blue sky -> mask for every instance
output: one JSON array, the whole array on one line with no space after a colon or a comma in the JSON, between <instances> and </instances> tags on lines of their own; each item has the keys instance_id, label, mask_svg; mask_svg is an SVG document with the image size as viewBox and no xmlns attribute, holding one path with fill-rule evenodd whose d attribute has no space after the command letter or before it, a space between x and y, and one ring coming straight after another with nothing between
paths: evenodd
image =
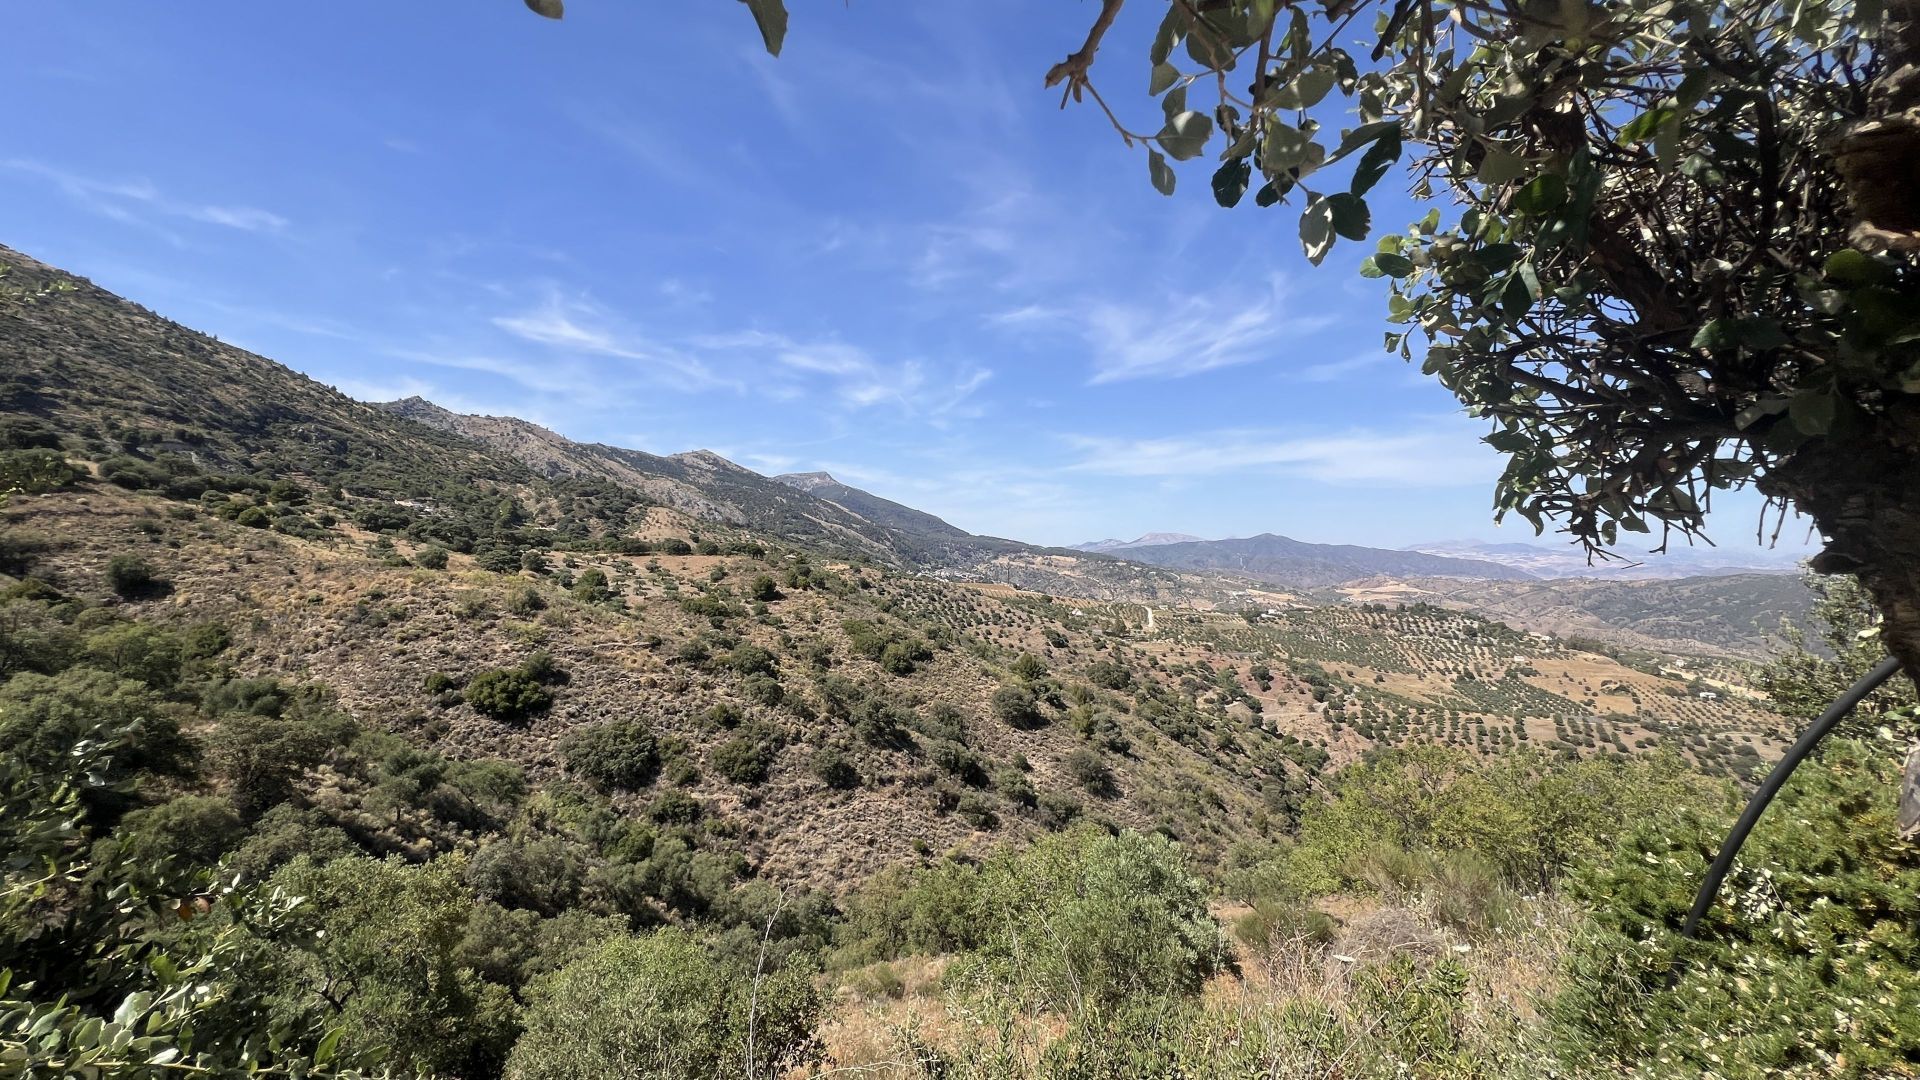
<instances>
[{"instance_id":1,"label":"blue sky","mask_svg":"<svg viewBox=\"0 0 1920 1080\"><path fill-rule=\"evenodd\" d=\"M97 1L10 9L0 44L11 104L0 116L0 240L368 401L418 394L457 410L523 416L573 437L662 452L708 447L763 473L819 469L981 532L1056 544L1163 529L1217 537L1276 530L1306 540L1393 545L1446 537L1526 540L1525 524L1494 528L1487 508L1499 461L1445 391L1381 351L1383 289L1355 275L1352 244L1315 270L1301 256L1290 211L1215 208L1204 158L1182 167L1174 199L1149 188L1143 153L1126 148L1091 105L1061 111L1040 77L1085 34L1091 0L825 3L797 0L783 58L766 57L742 4L572 0L564 23L536 19L515 0L308 3ZM1158 126L1158 107L1145 96L1147 11L1133 10L1111 36L1094 74L1111 102L1140 127ZM1757 500L1730 500L1714 537L1729 548L1751 545ZM1419 215L1392 194L1375 202L1375 223L1392 227Z\"/></svg>"}]
</instances>

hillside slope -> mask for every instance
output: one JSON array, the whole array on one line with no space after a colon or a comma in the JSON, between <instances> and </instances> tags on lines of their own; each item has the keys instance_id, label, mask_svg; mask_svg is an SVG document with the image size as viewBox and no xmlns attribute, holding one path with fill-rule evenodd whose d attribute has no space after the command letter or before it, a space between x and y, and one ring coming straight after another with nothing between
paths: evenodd
<instances>
[{"instance_id":1,"label":"hillside slope","mask_svg":"<svg viewBox=\"0 0 1920 1080\"><path fill-rule=\"evenodd\" d=\"M1313 544L1270 533L1247 538L1162 544L1128 545L1108 550L1114 557L1179 570L1229 573L1240 577L1296 588L1321 588L1376 575L1423 576L1453 576L1498 580L1524 580L1533 576L1522 570L1488 561L1351 545Z\"/></svg>"}]
</instances>

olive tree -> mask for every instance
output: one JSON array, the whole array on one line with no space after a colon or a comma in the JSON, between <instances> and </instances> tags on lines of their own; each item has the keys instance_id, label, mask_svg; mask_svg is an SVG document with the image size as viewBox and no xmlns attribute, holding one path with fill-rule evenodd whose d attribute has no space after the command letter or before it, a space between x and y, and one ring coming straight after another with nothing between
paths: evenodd
<instances>
[{"instance_id":1,"label":"olive tree","mask_svg":"<svg viewBox=\"0 0 1920 1080\"><path fill-rule=\"evenodd\" d=\"M1212 194L1222 205L1292 206L1306 257L1317 263L1341 240L1374 242L1361 272L1387 282L1387 349L1415 359L1493 428L1486 440L1508 457L1494 504L1542 529L1551 520L1603 554L1627 533L1698 534L1715 491L1754 484L1778 506L1808 513L1826 539L1819 569L1857 573L1883 612L1888 647L1920 669L1920 272L1920 216L1903 181L1920 178L1913 107L1920 106L1920 5L1622 0L1275 2L1173 0L1148 50L1149 84L1164 109L1158 130L1132 130L1095 91L1092 62L1121 0L1105 0L1084 45L1047 74L1070 98L1091 98L1145 158L1150 181L1171 195L1178 162L1213 154ZM1440 203L1404 232L1377 229L1365 199L1400 162L1418 199Z\"/></svg>"}]
</instances>

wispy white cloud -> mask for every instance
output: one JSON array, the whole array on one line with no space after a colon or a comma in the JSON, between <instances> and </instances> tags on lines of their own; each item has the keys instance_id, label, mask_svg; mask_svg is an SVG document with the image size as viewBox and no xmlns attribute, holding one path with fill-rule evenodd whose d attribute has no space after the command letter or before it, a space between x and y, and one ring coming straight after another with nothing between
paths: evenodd
<instances>
[{"instance_id":1,"label":"wispy white cloud","mask_svg":"<svg viewBox=\"0 0 1920 1080\"><path fill-rule=\"evenodd\" d=\"M805 389L799 381L820 385L841 408L856 411L885 405L930 423L940 424L954 418L979 416L980 408L974 395L992 379L991 370L967 364L948 370L914 360L887 362L875 358L867 349L839 340L804 341L768 331L748 330L693 338L694 346L731 355L738 362L759 367L758 389L778 397L798 397Z\"/></svg>"},{"instance_id":2,"label":"wispy white cloud","mask_svg":"<svg viewBox=\"0 0 1920 1080\"><path fill-rule=\"evenodd\" d=\"M255 233L280 232L290 223L280 215L254 207L191 202L168 197L147 179L107 180L86 176L29 159L8 159L0 162L0 167L40 177L94 213L127 223L151 224L150 216L183 219Z\"/></svg>"},{"instance_id":3,"label":"wispy white cloud","mask_svg":"<svg viewBox=\"0 0 1920 1080\"><path fill-rule=\"evenodd\" d=\"M1391 358L1383 351L1357 353L1346 358L1308 365L1297 370L1296 376L1303 381L1322 383L1338 381L1351 374L1384 365Z\"/></svg>"},{"instance_id":4,"label":"wispy white cloud","mask_svg":"<svg viewBox=\"0 0 1920 1080\"><path fill-rule=\"evenodd\" d=\"M492 325L515 338L544 347L563 356L604 358L629 362L612 371L582 371L582 375L600 380L594 392L603 394L612 387L660 383L687 390L739 385L736 381L718 374L699 358L621 325L599 305L582 296L565 297L557 290L550 290L544 302L535 308L492 318ZM513 364L518 376L504 370L495 372L524 382L548 378L540 369L528 370L531 365Z\"/></svg>"},{"instance_id":5,"label":"wispy white cloud","mask_svg":"<svg viewBox=\"0 0 1920 1080\"><path fill-rule=\"evenodd\" d=\"M1264 290L1238 293L1169 291L1156 298L1025 305L989 315L987 321L1000 328L1028 332L1062 329L1081 338L1087 348L1091 386L1132 380L1179 378L1273 358L1283 350L1284 342L1329 326L1332 318L1291 310L1284 280L1274 277Z\"/></svg>"},{"instance_id":6,"label":"wispy white cloud","mask_svg":"<svg viewBox=\"0 0 1920 1080\"><path fill-rule=\"evenodd\" d=\"M1293 476L1325 483L1420 487L1485 484L1500 471L1496 454L1478 441L1479 432L1462 419L1419 421L1388 431L1360 428L1313 434L1290 434L1271 430L1233 429L1159 438L1135 439L1106 436L1067 436L1068 443L1080 456L1066 468L1071 472L1130 477L1180 478L1242 473Z\"/></svg>"}]
</instances>

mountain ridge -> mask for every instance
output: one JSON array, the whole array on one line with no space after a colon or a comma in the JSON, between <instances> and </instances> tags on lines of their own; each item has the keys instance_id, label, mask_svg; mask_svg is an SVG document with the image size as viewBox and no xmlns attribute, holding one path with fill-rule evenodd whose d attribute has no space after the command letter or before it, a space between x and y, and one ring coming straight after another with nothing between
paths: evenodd
<instances>
[{"instance_id":1,"label":"mountain ridge","mask_svg":"<svg viewBox=\"0 0 1920 1080\"><path fill-rule=\"evenodd\" d=\"M1112 557L1184 571L1230 573L1252 580L1298 588L1315 589L1380 575L1435 577L1467 577L1497 580L1525 580L1534 577L1525 571L1490 561L1459 558L1354 545L1314 544L1269 532L1250 537L1208 541L1204 540L1120 548L1105 552Z\"/></svg>"}]
</instances>

